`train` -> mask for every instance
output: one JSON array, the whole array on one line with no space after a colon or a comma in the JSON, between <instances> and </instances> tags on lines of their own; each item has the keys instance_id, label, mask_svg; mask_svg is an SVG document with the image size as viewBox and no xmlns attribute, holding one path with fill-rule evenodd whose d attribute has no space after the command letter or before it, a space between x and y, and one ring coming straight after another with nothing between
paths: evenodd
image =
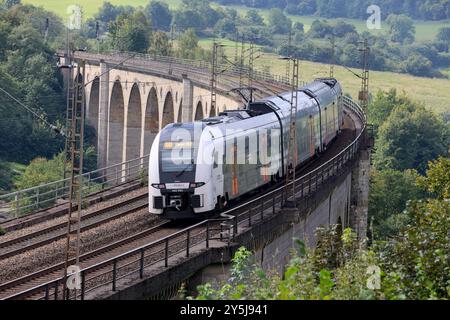
<instances>
[{"instance_id":1,"label":"train","mask_svg":"<svg viewBox=\"0 0 450 320\"><path fill-rule=\"evenodd\" d=\"M225 209L232 203L251 193L260 190L285 178L289 168L289 141L291 118L291 91L282 94L251 102L241 109L225 111L214 117L190 123L176 123L167 125L156 137L151 147L148 176L149 190L149 213L172 220L202 218ZM344 121L343 94L341 84L335 78L320 78L300 88L297 93L298 100L296 122L297 135L294 159L295 166L300 167L326 150L341 131Z\"/></svg>"}]
</instances>

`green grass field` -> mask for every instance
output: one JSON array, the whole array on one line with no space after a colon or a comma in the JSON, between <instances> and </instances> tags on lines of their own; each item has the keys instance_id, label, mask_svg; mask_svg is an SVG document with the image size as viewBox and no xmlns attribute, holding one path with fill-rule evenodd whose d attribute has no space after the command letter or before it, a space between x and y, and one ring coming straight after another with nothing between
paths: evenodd
<instances>
[{"instance_id":1,"label":"green grass field","mask_svg":"<svg viewBox=\"0 0 450 320\"><path fill-rule=\"evenodd\" d=\"M46 9L55 13L63 18L67 17L67 10L70 6L75 4L80 5L83 9L84 18L89 18L94 16L102 5L104 1L102 0L22 0L23 3L28 4L32 4L37 6L41 6ZM114 5L128 5L137 7L140 6L146 6L151 0L129 0L125 1L121 0L107 0ZM172 9L176 8L181 2L181 0L164 0L162 1L168 3L169 7Z\"/></svg>"}]
</instances>

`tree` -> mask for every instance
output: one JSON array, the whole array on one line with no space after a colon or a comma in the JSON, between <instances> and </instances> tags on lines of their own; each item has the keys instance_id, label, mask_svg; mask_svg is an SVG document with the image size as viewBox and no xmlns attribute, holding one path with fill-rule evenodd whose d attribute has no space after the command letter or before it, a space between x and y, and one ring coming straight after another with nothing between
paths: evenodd
<instances>
[{"instance_id":1,"label":"tree","mask_svg":"<svg viewBox=\"0 0 450 320\"><path fill-rule=\"evenodd\" d=\"M435 73L432 66L432 62L428 59L420 54L415 54L411 55L404 63L404 70L408 73L418 76L431 76Z\"/></svg>"},{"instance_id":2,"label":"tree","mask_svg":"<svg viewBox=\"0 0 450 320\"><path fill-rule=\"evenodd\" d=\"M119 15L124 14L131 14L134 12L134 8L130 6L115 6L110 3L111 2L106 1L105 3L104 1L98 12L95 16L95 20L98 21L108 24L108 23L116 20Z\"/></svg>"},{"instance_id":3,"label":"tree","mask_svg":"<svg viewBox=\"0 0 450 320\"><path fill-rule=\"evenodd\" d=\"M450 43L450 27L445 27L440 29L438 34L437 37L438 40L444 42Z\"/></svg>"},{"instance_id":4,"label":"tree","mask_svg":"<svg viewBox=\"0 0 450 320\"><path fill-rule=\"evenodd\" d=\"M448 199L450 198L450 158L446 157L441 157L436 160L429 163L429 167L425 177L418 177L418 185L431 194L441 200Z\"/></svg>"},{"instance_id":5,"label":"tree","mask_svg":"<svg viewBox=\"0 0 450 320\"><path fill-rule=\"evenodd\" d=\"M165 32L158 31L153 33L151 43L149 50L149 53L154 55L163 56L168 56L172 55L172 47L168 37Z\"/></svg>"},{"instance_id":6,"label":"tree","mask_svg":"<svg viewBox=\"0 0 450 320\"><path fill-rule=\"evenodd\" d=\"M172 21L172 14L167 4L163 2L157 1L152 1L146 6L145 11L147 16L151 22L153 29L158 30L169 31Z\"/></svg>"},{"instance_id":7,"label":"tree","mask_svg":"<svg viewBox=\"0 0 450 320\"><path fill-rule=\"evenodd\" d=\"M388 17L386 21L390 28L389 30L390 38L393 42L402 43L413 43L415 39L415 31L416 33L414 22L412 19L404 15L395 15L393 14Z\"/></svg>"},{"instance_id":8,"label":"tree","mask_svg":"<svg viewBox=\"0 0 450 320\"><path fill-rule=\"evenodd\" d=\"M215 32L219 34L220 36L224 38L228 36L232 37L236 34L236 30L237 30L235 22L233 20L226 18L219 20L218 22L215 26Z\"/></svg>"},{"instance_id":9,"label":"tree","mask_svg":"<svg viewBox=\"0 0 450 320\"><path fill-rule=\"evenodd\" d=\"M304 24L300 22L295 22L293 26L293 31L297 33L304 33L305 29L304 31Z\"/></svg>"},{"instance_id":10,"label":"tree","mask_svg":"<svg viewBox=\"0 0 450 320\"><path fill-rule=\"evenodd\" d=\"M110 30L112 45L114 49L121 51L125 51L145 53L148 51L151 34L151 28L146 17L141 10L132 15L124 14L119 15L115 21L110 24Z\"/></svg>"},{"instance_id":11,"label":"tree","mask_svg":"<svg viewBox=\"0 0 450 320\"><path fill-rule=\"evenodd\" d=\"M407 170L403 172L389 169L381 171L373 171L371 177L369 203L369 221L373 222L373 230L375 239L384 239L398 235L399 231L407 225L408 218L403 212L406 208L408 200L417 200L424 199L427 195L416 185L416 181L419 177L418 173L412 170Z\"/></svg>"},{"instance_id":12,"label":"tree","mask_svg":"<svg viewBox=\"0 0 450 320\"><path fill-rule=\"evenodd\" d=\"M210 6L210 2L206 0L183 0L181 6L179 10L175 11L174 15L173 22L179 28L185 29L192 28L196 29L196 31L200 31L205 29L214 27L217 22L218 21L223 18L220 12L215 10Z\"/></svg>"},{"instance_id":13,"label":"tree","mask_svg":"<svg viewBox=\"0 0 450 320\"><path fill-rule=\"evenodd\" d=\"M408 169L416 169L421 173L425 173L428 162L446 154L450 141L449 126L443 123L441 119L421 105L413 103L409 105L401 105L396 107L384 123L380 128L378 138L376 142L376 151L374 157L374 162L376 167L381 170L386 169L392 169L402 171Z\"/></svg>"},{"instance_id":14,"label":"tree","mask_svg":"<svg viewBox=\"0 0 450 320\"><path fill-rule=\"evenodd\" d=\"M372 101L370 102L368 110L368 118L376 133L378 132L378 128L384 123L391 113L397 106L402 105L410 105L413 103L403 94L398 96L396 89L390 89L388 92L378 91Z\"/></svg>"},{"instance_id":15,"label":"tree","mask_svg":"<svg viewBox=\"0 0 450 320\"><path fill-rule=\"evenodd\" d=\"M312 24L310 29L308 32L308 36L312 37L313 38L325 38L333 35L333 30L332 26L328 24L329 23L325 20L322 21L318 20L314 20Z\"/></svg>"},{"instance_id":16,"label":"tree","mask_svg":"<svg viewBox=\"0 0 450 320\"><path fill-rule=\"evenodd\" d=\"M285 34L289 33L292 27L292 21L284 14L282 10L275 8L277 9L272 9L269 11L268 20L268 25L271 29L272 32L276 34Z\"/></svg>"},{"instance_id":17,"label":"tree","mask_svg":"<svg viewBox=\"0 0 450 320\"><path fill-rule=\"evenodd\" d=\"M335 36L339 37L343 37L348 34L351 33L357 33L356 28L353 24L346 23L346 22L342 20L338 20L333 26L333 32Z\"/></svg>"},{"instance_id":18,"label":"tree","mask_svg":"<svg viewBox=\"0 0 450 320\"><path fill-rule=\"evenodd\" d=\"M21 1L19 0L4 0L3 2L3 6L7 9L9 9L13 7L14 6L21 4Z\"/></svg>"},{"instance_id":19,"label":"tree","mask_svg":"<svg viewBox=\"0 0 450 320\"><path fill-rule=\"evenodd\" d=\"M196 34L194 29L187 29L181 36L178 43L178 48L177 55L182 58L187 59L191 59L208 60L209 62L210 57L205 50L204 50L198 46L199 39Z\"/></svg>"},{"instance_id":20,"label":"tree","mask_svg":"<svg viewBox=\"0 0 450 320\"><path fill-rule=\"evenodd\" d=\"M263 17L259 14L257 10L252 10L254 9L247 11L245 18L247 22L251 25L261 26L264 25L264 21Z\"/></svg>"}]
</instances>

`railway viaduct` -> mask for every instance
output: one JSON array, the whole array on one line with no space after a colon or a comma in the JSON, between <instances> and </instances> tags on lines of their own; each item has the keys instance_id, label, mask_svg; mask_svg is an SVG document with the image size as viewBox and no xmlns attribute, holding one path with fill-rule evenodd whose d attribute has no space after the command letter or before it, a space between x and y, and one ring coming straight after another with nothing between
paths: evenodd
<instances>
[{"instance_id":1,"label":"railway viaduct","mask_svg":"<svg viewBox=\"0 0 450 320\"><path fill-rule=\"evenodd\" d=\"M337 224L341 228L352 227L363 241L366 236L370 162L370 148L367 137L366 117L360 107L350 99L345 97L345 129L332 148L302 171L296 181L295 197L288 197L283 186L259 195L224 213L220 219L204 221L158 240L138 247L85 268L81 272L82 286L78 293L78 299L169 299L176 296L179 288L183 285L190 290L200 283L225 279L229 276L227 270L234 253L241 245L253 250L255 259L265 268L282 270L294 245L294 238L303 239L310 247L315 245L315 231L317 227ZM211 108L210 80L211 74L207 65L193 62L138 56L130 57L116 54L107 56L87 53L77 53L75 58L87 62L85 72L87 121L95 129L98 152L98 163L100 168L143 156L148 153L151 142L158 131L168 123L197 120L224 110L238 108L243 105L242 98L231 89L238 87L240 82L238 73L229 72L221 75L218 83L216 111ZM61 285L61 278L25 290L10 297L14 299L52 299L58 297ZM271 76L255 72L253 85L259 88L256 98L288 90L290 86ZM297 204L295 209L286 208L285 202L288 198ZM64 64L65 56L61 54L60 59Z\"/></svg>"},{"instance_id":2,"label":"railway viaduct","mask_svg":"<svg viewBox=\"0 0 450 320\"><path fill-rule=\"evenodd\" d=\"M108 56L78 52L75 58L84 60L86 64L85 75L85 89L86 119L88 124L93 128L96 135L94 143L97 147L98 157L98 167L103 168L130 160L139 158L149 154L153 140L158 132L168 124L178 122L189 122L216 115L226 109L236 109L240 104L240 99L236 95L229 92L232 86L222 82L218 87L216 99L216 108L211 107L211 101L210 76L206 67L184 64L177 61L161 61L151 60L149 56L137 56L130 60L119 54ZM61 63L65 64L67 58L61 54ZM74 80L80 76L73 74Z\"/></svg>"}]
</instances>

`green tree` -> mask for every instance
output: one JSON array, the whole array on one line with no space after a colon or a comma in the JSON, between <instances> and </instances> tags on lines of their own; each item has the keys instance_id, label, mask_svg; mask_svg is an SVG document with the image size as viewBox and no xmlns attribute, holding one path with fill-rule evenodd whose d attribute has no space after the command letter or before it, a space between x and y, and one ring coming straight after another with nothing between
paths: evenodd
<instances>
[{"instance_id":1,"label":"green tree","mask_svg":"<svg viewBox=\"0 0 450 320\"><path fill-rule=\"evenodd\" d=\"M435 72L434 73L432 62L427 58L419 54L414 54L410 56L409 56L407 60L404 62L404 68L407 73L418 76L432 76Z\"/></svg>"},{"instance_id":2,"label":"green tree","mask_svg":"<svg viewBox=\"0 0 450 320\"><path fill-rule=\"evenodd\" d=\"M142 11L138 11L132 15L126 14L122 14L117 17L115 21L110 23L110 30L112 45L114 49L121 51L127 51L145 53L147 52L149 47L151 34L151 27Z\"/></svg>"},{"instance_id":3,"label":"green tree","mask_svg":"<svg viewBox=\"0 0 450 320\"><path fill-rule=\"evenodd\" d=\"M322 38L331 37L333 33L333 29L331 25L325 20L322 21L318 20L314 20L312 24L310 29L308 32L308 36L312 37L313 38Z\"/></svg>"},{"instance_id":4,"label":"green tree","mask_svg":"<svg viewBox=\"0 0 450 320\"><path fill-rule=\"evenodd\" d=\"M95 21L100 21L104 23L108 23L113 21L116 20L119 15L124 14L131 14L134 12L134 8L130 6L116 6L107 1L104 1L98 12L95 16Z\"/></svg>"},{"instance_id":5,"label":"green tree","mask_svg":"<svg viewBox=\"0 0 450 320\"><path fill-rule=\"evenodd\" d=\"M157 31L153 33L149 50L149 53L153 55L162 56L171 56L172 54L172 46L166 33L159 31Z\"/></svg>"},{"instance_id":6,"label":"green tree","mask_svg":"<svg viewBox=\"0 0 450 320\"><path fill-rule=\"evenodd\" d=\"M393 14L388 17L386 21L388 24L390 29L389 30L390 37L393 42L402 43L413 43L415 39L415 31L416 33L414 22L412 19L404 15L395 15Z\"/></svg>"},{"instance_id":7,"label":"green tree","mask_svg":"<svg viewBox=\"0 0 450 320\"><path fill-rule=\"evenodd\" d=\"M444 124L441 119L421 105L412 104L410 105L401 105L395 108L379 130L378 138L376 142L376 151L374 157L374 163L377 168L381 170L390 168L396 170L416 169L421 173L425 173L428 162L437 158L442 155L446 155L450 141L448 125Z\"/></svg>"},{"instance_id":8,"label":"green tree","mask_svg":"<svg viewBox=\"0 0 450 320\"><path fill-rule=\"evenodd\" d=\"M419 177L418 173L412 170L407 170L403 172L388 169L381 171L373 171L371 177L369 203L369 221L373 223L373 232L372 236L376 239L384 239L398 235L400 230L405 227L408 222L408 216L404 213L408 200L417 200L424 199L427 195L416 185L416 181Z\"/></svg>"},{"instance_id":9,"label":"green tree","mask_svg":"<svg viewBox=\"0 0 450 320\"><path fill-rule=\"evenodd\" d=\"M169 31L171 26L172 18L172 14L167 4L163 2L157 1L152 1L146 6L145 11L147 16L151 22L153 29L158 30Z\"/></svg>"},{"instance_id":10,"label":"green tree","mask_svg":"<svg viewBox=\"0 0 450 320\"><path fill-rule=\"evenodd\" d=\"M268 25L271 29L272 32L276 34L285 34L289 33L292 27L292 20L291 20L284 14L282 10L276 8L271 10L270 9L269 14L267 19Z\"/></svg>"},{"instance_id":11,"label":"green tree","mask_svg":"<svg viewBox=\"0 0 450 320\"><path fill-rule=\"evenodd\" d=\"M7 9L9 9L13 7L14 6L21 4L21 1L19 0L3 0L2 6L3 6Z\"/></svg>"},{"instance_id":12,"label":"green tree","mask_svg":"<svg viewBox=\"0 0 450 320\"><path fill-rule=\"evenodd\" d=\"M251 25L262 26L264 25L264 20L257 10L248 10L245 16L246 21Z\"/></svg>"},{"instance_id":13,"label":"green tree","mask_svg":"<svg viewBox=\"0 0 450 320\"><path fill-rule=\"evenodd\" d=\"M368 112L368 117L370 122L373 126L376 134L378 132L378 128L384 123L391 113L396 107L401 105L408 106L412 105L414 103L408 99L404 93L402 95L398 95L396 89L393 88L386 92L378 91L372 100L369 105Z\"/></svg>"},{"instance_id":14,"label":"green tree","mask_svg":"<svg viewBox=\"0 0 450 320\"><path fill-rule=\"evenodd\" d=\"M436 160L429 163L429 167L425 177L418 177L418 185L428 192L436 197L441 200L448 199L450 198L450 158L446 157L441 157Z\"/></svg>"},{"instance_id":15,"label":"green tree","mask_svg":"<svg viewBox=\"0 0 450 320\"><path fill-rule=\"evenodd\" d=\"M353 24L346 23L346 22L342 20L337 20L333 25L333 32L335 36L339 37L343 37L348 34L351 33L357 33L356 28Z\"/></svg>"},{"instance_id":16,"label":"green tree","mask_svg":"<svg viewBox=\"0 0 450 320\"><path fill-rule=\"evenodd\" d=\"M42 158L37 158L32 161L27 167L22 177L17 181L16 186L18 190L21 190L60 180L63 178L64 172L64 154L62 153L49 160Z\"/></svg>"},{"instance_id":17,"label":"green tree","mask_svg":"<svg viewBox=\"0 0 450 320\"><path fill-rule=\"evenodd\" d=\"M177 55L182 58L187 59L210 60L210 55L198 45L199 40L194 29L188 29L181 35L178 42L178 46Z\"/></svg>"},{"instance_id":18,"label":"green tree","mask_svg":"<svg viewBox=\"0 0 450 320\"><path fill-rule=\"evenodd\" d=\"M450 228L450 201L431 199L425 202L412 202L408 207L406 213L409 217L409 223L394 241L388 242L380 245L380 265L385 275L382 284L387 298L394 299L427 300L432 299L448 299L450 295L450 268L448 262L448 258L450 254L450 238L447 233ZM447 179L446 184L450 183Z\"/></svg>"},{"instance_id":19,"label":"green tree","mask_svg":"<svg viewBox=\"0 0 450 320\"><path fill-rule=\"evenodd\" d=\"M219 20L218 22L215 26L214 29L217 34L224 38L228 36L231 37L235 36L237 28L236 29L236 24L233 20L226 18Z\"/></svg>"},{"instance_id":20,"label":"green tree","mask_svg":"<svg viewBox=\"0 0 450 320\"><path fill-rule=\"evenodd\" d=\"M450 43L450 27L445 27L440 29L438 34L437 36L437 40L445 42Z\"/></svg>"}]
</instances>

